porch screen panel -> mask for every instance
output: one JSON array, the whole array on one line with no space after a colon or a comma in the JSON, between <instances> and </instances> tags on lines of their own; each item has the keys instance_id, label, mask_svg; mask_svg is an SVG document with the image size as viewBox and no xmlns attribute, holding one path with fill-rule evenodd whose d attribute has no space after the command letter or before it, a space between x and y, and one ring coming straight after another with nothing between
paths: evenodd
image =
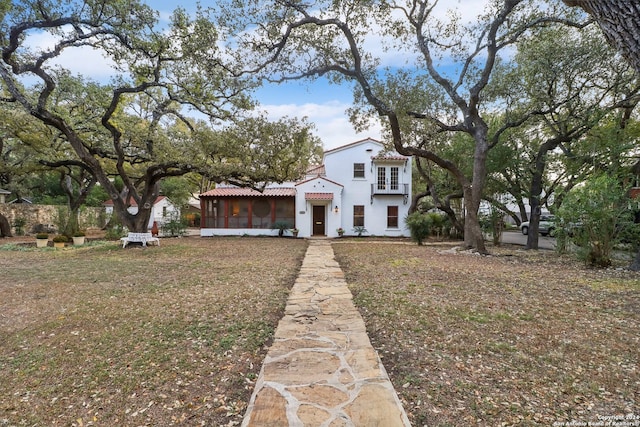
<instances>
[{"instance_id":1,"label":"porch screen panel","mask_svg":"<svg viewBox=\"0 0 640 427\"><path fill-rule=\"evenodd\" d=\"M218 199L206 199L205 201L204 224L205 228L220 228L224 227L224 222L222 217L222 225L220 225L219 220L219 209L220 203Z\"/></svg>"},{"instance_id":2,"label":"porch screen panel","mask_svg":"<svg viewBox=\"0 0 640 427\"><path fill-rule=\"evenodd\" d=\"M252 212L252 227L266 229L270 227L271 219L271 200L266 198L261 198L253 201Z\"/></svg>"},{"instance_id":3,"label":"porch screen panel","mask_svg":"<svg viewBox=\"0 0 640 427\"><path fill-rule=\"evenodd\" d=\"M354 227L360 226L364 227L364 205L354 205L354 209L353 224Z\"/></svg>"},{"instance_id":4,"label":"porch screen panel","mask_svg":"<svg viewBox=\"0 0 640 427\"><path fill-rule=\"evenodd\" d=\"M229 201L229 209L228 213L229 217L228 224L228 228L248 228L249 224L249 201L244 199L233 199Z\"/></svg>"},{"instance_id":5,"label":"porch screen panel","mask_svg":"<svg viewBox=\"0 0 640 427\"><path fill-rule=\"evenodd\" d=\"M289 199L276 199L275 203L276 209L276 213L275 222L285 222L290 225L291 228L293 228L295 224L295 202L293 198Z\"/></svg>"}]
</instances>

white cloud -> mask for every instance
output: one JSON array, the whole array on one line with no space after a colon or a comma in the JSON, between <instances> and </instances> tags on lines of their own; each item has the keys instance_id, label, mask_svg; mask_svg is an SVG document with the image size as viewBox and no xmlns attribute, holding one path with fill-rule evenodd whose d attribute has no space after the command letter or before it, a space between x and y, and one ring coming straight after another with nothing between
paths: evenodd
<instances>
[{"instance_id":1,"label":"white cloud","mask_svg":"<svg viewBox=\"0 0 640 427\"><path fill-rule=\"evenodd\" d=\"M67 69L73 74L80 74L88 78L96 80L105 80L114 75L115 71L114 67L115 63L111 60L103 55L101 51L85 46L84 47L68 48L63 51L59 56L48 61L48 66L58 66ZM54 48L55 44L60 40L58 37L46 32L30 34L25 44L31 49L35 51L48 51Z\"/></svg>"},{"instance_id":2,"label":"white cloud","mask_svg":"<svg viewBox=\"0 0 640 427\"><path fill-rule=\"evenodd\" d=\"M322 140L325 149L331 149L357 141L369 137L380 140L382 131L380 123L372 120L370 128L363 132L356 132L346 114L346 110L352 105L338 101L329 101L324 103L284 104L261 105L260 109L265 110L269 118L273 120L277 120L285 116L302 118L307 117L309 122L314 123L316 128L315 134Z\"/></svg>"}]
</instances>

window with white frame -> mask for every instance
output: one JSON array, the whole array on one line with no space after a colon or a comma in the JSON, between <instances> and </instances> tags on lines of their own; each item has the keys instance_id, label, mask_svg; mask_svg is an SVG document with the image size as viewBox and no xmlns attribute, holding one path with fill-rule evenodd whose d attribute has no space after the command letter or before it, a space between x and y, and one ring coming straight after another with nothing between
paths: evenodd
<instances>
[{"instance_id":1,"label":"window with white frame","mask_svg":"<svg viewBox=\"0 0 640 427\"><path fill-rule=\"evenodd\" d=\"M385 190L386 188L386 168L382 167L378 167L377 170L377 189L380 190Z\"/></svg>"},{"instance_id":2,"label":"window with white frame","mask_svg":"<svg viewBox=\"0 0 640 427\"><path fill-rule=\"evenodd\" d=\"M353 177L356 178L365 178L365 164L363 163L354 163L353 166Z\"/></svg>"},{"instance_id":3,"label":"window with white frame","mask_svg":"<svg viewBox=\"0 0 640 427\"><path fill-rule=\"evenodd\" d=\"M399 189L399 168L397 167L391 167L390 170L390 190L394 191Z\"/></svg>"}]
</instances>

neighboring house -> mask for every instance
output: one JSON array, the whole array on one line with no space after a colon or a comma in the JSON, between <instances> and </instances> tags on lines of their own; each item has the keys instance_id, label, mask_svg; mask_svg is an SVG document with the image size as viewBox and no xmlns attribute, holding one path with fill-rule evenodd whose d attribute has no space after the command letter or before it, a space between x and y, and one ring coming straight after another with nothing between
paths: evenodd
<instances>
[{"instance_id":1,"label":"neighboring house","mask_svg":"<svg viewBox=\"0 0 640 427\"><path fill-rule=\"evenodd\" d=\"M181 212L183 217L187 222L188 227L200 227L201 209L200 203L199 194L193 196L189 199L188 204L186 207L186 211Z\"/></svg>"},{"instance_id":2,"label":"neighboring house","mask_svg":"<svg viewBox=\"0 0 640 427\"><path fill-rule=\"evenodd\" d=\"M148 226L148 230L152 228L154 222L157 222L159 226L179 216L180 212L179 208L174 205L166 196L158 196L155 201L152 210ZM109 200L103 203L107 214L113 214L114 209L113 200ZM138 213L138 207L136 202L133 199L131 205L127 210L132 214Z\"/></svg>"},{"instance_id":3,"label":"neighboring house","mask_svg":"<svg viewBox=\"0 0 640 427\"><path fill-rule=\"evenodd\" d=\"M410 207L412 162L410 157L401 156L394 152L385 153L383 144L373 139L367 139L324 152L323 165L311 167L304 178L298 182L270 185L262 192L250 189L225 186L200 194L202 218L201 223L201 236L226 235L260 235L277 233L272 229L273 223L286 222L292 228L298 228L300 237L320 236L337 237L339 228L344 229L346 235L358 234L353 227L364 227L367 235L386 236L409 236L404 220Z\"/></svg>"},{"instance_id":4,"label":"neighboring house","mask_svg":"<svg viewBox=\"0 0 640 427\"><path fill-rule=\"evenodd\" d=\"M11 193L11 192L0 188L0 204L2 204L6 203L6 199L5 201L6 196L10 195Z\"/></svg>"}]
</instances>

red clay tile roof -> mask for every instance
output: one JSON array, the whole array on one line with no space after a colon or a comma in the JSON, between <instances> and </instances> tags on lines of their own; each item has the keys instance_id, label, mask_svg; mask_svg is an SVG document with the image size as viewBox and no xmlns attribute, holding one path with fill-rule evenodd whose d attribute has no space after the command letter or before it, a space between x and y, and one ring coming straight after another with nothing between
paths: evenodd
<instances>
[{"instance_id":1,"label":"red clay tile roof","mask_svg":"<svg viewBox=\"0 0 640 427\"><path fill-rule=\"evenodd\" d=\"M333 198L333 193L312 193L309 192L305 193L305 199L308 200L332 200Z\"/></svg>"},{"instance_id":2,"label":"red clay tile roof","mask_svg":"<svg viewBox=\"0 0 640 427\"><path fill-rule=\"evenodd\" d=\"M401 161L405 161L409 158L408 157L397 155L387 155L383 154L376 156L372 157L373 160L382 160Z\"/></svg>"},{"instance_id":3,"label":"red clay tile roof","mask_svg":"<svg viewBox=\"0 0 640 427\"><path fill-rule=\"evenodd\" d=\"M199 195L202 197L292 197L296 195L296 190L293 188L267 188L262 192L249 188L224 187L222 188L215 188Z\"/></svg>"}]
</instances>

